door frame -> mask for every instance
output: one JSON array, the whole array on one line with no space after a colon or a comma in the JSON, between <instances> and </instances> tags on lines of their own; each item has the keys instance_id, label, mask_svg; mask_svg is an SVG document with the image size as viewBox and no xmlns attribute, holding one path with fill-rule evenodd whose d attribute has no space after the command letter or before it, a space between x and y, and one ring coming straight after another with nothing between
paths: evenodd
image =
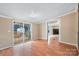
<instances>
[{"instance_id":1,"label":"door frame","mask_svg":"<svg viewBox=\"0 0 79 59\"><path fill-rule=\"evenodd\" d=\"M59 21L59 43L61 40L61 21L60 20L62 19L59 18L55 20L58 21ZM54 22L52 21L48 21L47 24L47 41L48 39L48 25L50 22Z\"/></svg>"},{"instance_id":2,"label":"door frame","mask_svg":"<svg viewBox=\"0 0 79 59\"><path fill-rule=\"evenodd\" d=\"M20 22L18 22L14 20L12 22L12 40L13 42L12 44L13 46L17 45L13 43L15 42L14 35L14 22L19 23L23 23L23 28L24 26L24 24L29 24L30 26L30 36L31 34L30 38L31 36L30 40L32 40L32 23ZM24 42L24 33L23 35L23 44Z\"/></svg>"}]
</instances>

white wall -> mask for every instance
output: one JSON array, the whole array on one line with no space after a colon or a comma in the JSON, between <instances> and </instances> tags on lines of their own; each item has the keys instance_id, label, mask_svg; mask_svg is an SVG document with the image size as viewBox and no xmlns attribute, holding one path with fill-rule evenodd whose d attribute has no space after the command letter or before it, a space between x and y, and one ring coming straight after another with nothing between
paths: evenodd
<instances>
[{"instance_id":1,"label":"white wall","mask_svg":"<svg viewBox=\"0 0 79 59\"><path fill-rule=\"evenodd\" d=\"M41 23L40 26L40 39L48 40L47 39L47 22L43 22L45 23Z\"/></svg>"},{"instance_id":2,"label":"white wall","mask_svg":"<svg viewBox=\"0 0 79 59\"><path fill-rule=\"evenodd\" d=\"M12 20L10 19L0 17L0 50L5 48L12 47L13 46L12 42L13 44L12 37L12 30L11 32L12 28Z\"/></svg>"},{"instance_id":3,"label":"white wall","mask_svg":"<svg viewBox=\"0 0 79 59\"><path fill-rule=\"evenodd\" d=\"M68 14L61 17L61 29L60 27L61 33L60 32L61 36L61 41L67 43L77 45L77 41L78 35L77 37L78 29L78 17L76 16L78 16L76 12L74 12L69 14Z\"/></svg>"},{"instance_id":4,"label":"white wall","mask_svg":"<svg viewBox=\"0 0 79 59\"><path fill-rule=\"evenodd\" d=\"M33 24L32 22L32 40L40 39L39 38L39 24Z\"/></svg>"}]
</instances>

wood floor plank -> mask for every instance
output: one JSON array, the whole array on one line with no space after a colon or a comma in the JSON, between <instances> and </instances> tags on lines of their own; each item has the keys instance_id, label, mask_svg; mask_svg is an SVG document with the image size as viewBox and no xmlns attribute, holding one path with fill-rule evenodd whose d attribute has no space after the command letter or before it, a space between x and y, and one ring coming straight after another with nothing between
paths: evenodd
<instances>
[{"instance_id":1,"label":"wood floor plank","mask_svg":"<svg viewBox=\"0 0 79 59\"><path fill-rule=\"evenodd\" d=\"M46 40L36 40L34 41L30 41L23 44L21 44L17 45L12 48L5 49L0 51L0 56L77 56L78 55L77 48L73 46L64 44L63 43L59 43L57 44L59 45L55 45L58 43L55 44L56 43L51 43L49 46Z\"/></svg>"}]
</instances>

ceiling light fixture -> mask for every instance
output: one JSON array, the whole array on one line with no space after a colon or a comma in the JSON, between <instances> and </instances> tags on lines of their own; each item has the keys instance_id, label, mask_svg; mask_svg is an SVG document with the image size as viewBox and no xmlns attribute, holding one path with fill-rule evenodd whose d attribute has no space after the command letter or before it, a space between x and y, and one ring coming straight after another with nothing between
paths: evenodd
<instances>
[{"instance_id":1,"label":"ceiling light fixture","mask_svg":"<svg viewBox=\"0 0 79 59\"><path fill-rule=\"evenodd\" d=\"M29 16L29 17L36 18L40 17L40 14L36 14L36 13L32 11L30 15Z\"/></svg>"}]
</instances>

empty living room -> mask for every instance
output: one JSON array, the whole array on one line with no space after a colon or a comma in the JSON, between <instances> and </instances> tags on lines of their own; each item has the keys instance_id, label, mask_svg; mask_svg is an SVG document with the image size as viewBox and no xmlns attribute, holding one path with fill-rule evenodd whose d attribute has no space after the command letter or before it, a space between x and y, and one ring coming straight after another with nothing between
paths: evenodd
<instances>
[{"instance_id":1,"label":"empty living room","mask_svg":"<svg viewBox=\"0 0 79 59\"><path fill-rule=\"evenodd\" d=\"M79 21L78 16L79 18L78 12L79 14L78 7L78 3L0 3L0 56L78 56L79 54L79 46L78 48L79 44L79 28L78 30L79 26L78 25Z\"/></svg>"}]
</instances>

